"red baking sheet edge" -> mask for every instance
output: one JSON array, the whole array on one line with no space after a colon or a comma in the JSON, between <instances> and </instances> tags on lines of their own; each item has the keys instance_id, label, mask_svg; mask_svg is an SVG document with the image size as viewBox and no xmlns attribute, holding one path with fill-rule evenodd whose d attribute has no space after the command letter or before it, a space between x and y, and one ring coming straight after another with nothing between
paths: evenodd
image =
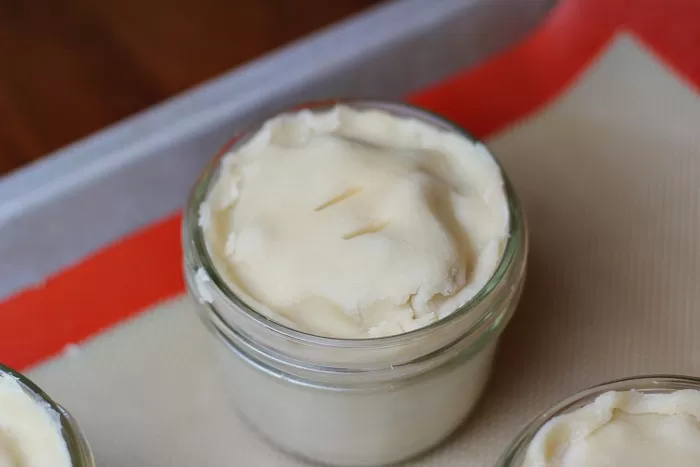
<instances>
[{"instance_id":1,"label":"red baking sheet edge","mask_svg":"<svg viewBox=\"0 0 700 467\"><path fill-rule=\"evenodd\" d=\"M568 86L620 29L632 32L663 61L694 86L700 89L700 0L657 1L653 0L564 0L550 14L533 34L515 47L481 64L409 97L409 101L441 114L462 125L478 138L483 138L511 124L549 102ZM22 370L60 352L69 344L77 343L164 300L184 292L179 235L180 215L174 214L110 245L52 276L39 286L22 291L0 303L0 362Z\"/></svg>"}]
</instances>

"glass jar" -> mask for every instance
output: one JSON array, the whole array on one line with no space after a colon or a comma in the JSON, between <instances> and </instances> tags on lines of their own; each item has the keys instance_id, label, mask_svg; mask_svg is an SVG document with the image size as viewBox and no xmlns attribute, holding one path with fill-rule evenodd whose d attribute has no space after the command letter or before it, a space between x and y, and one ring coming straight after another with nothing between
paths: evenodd
<instances>
[{"instance_id":1,"label":"glass jar","mask_svg":"<svg viewBox=\"0 0 700 467\"><path fill-rule=\"evenodd\" d=\"M527 425L515 439L496 465L500 467L519 467L523 465L530 443L538 432L548 421L557 416L574 411L593 402L600 395L609 391L627 391L634 390L645 393L668 393L685 389L700 390L700 378L670 375L651 375L620 379L592 387L575 394L560 402L540 415Z\"/></svg>"},{"instance_id":2,"label":"glass jar","mask_svg":"<svg viewBox=\"0 0 700 467\"><path fill-rule=\"evenodd\" d=\"M91 451L87 441L75 420L64 408L55 402L35 384L22 374L0 364L0 376L7 375L16 379L23 390L36 401L48 407L56 413L60 417L61 432L68 449L71 460L72 467L95 467L95 462Z\"/></svg>"},{"instance_id":3,"label":"glass jar","mask_svg":"<svg viewBox=\"0 0 700 467\"><path fill-rule=\"evenodd\" d=\"M282 450L318 463L345 466L363 466L391 464L410 458L436 445L458 427L475 405L487 382L499 336L514 311L523 287L527 248L527 238L523 214L510 183L504 175L510 218L510 232L500 264L488 283L472 300L448 316L428 326L404 334L369 339L341 339L315 336L282 325L257 312L237 297L216 270L208 253L198 221L199 208L217 179L220 157L240 145L258 130L258 126L227 145L200 178L192 192L183 221L184 270L189 292L199 303L198 309L204 322L220 344L216 346L224 376L240 416L260 435ZM353 101L342 103L357 109L381 109L397 116L418 119L442 129L466 135L462 129L445 120L420 109L400 103ZM328 110L333 104L305 106L313 111Z\"/></svg>"}]
</instances>

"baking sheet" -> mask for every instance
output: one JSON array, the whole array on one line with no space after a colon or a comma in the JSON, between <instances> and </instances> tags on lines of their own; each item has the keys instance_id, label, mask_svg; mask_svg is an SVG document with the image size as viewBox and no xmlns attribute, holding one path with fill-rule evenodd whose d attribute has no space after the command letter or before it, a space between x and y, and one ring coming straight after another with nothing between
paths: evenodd
<instances>
[{"instance_id":1,"label":"baking sheet","mask_svg":"<svg viewBox=\"0 0 700 467\"><path fill-rule=\"evenodd\" d=\"M523 424L540 411L581 388L610 379L644 373L700 374L700 314L696 313L700 297L700 251L696 243L700 235L700 152L700 94L636 39L621 31L568 90L515 124L489 137L488 144L503 162L523 202L531 233L531 257L523 301L504 335L492 381L480 407L453 439L412 466L491 466ZM182 297L159 304L144 314L31 371L30 376L72 411L87 432L100 466L150 465L185 466L199 465L282 466L301 465L266 446L235 419L207 352L209 337L198 322L189 299Z\"/></svg>"}]
</instances>

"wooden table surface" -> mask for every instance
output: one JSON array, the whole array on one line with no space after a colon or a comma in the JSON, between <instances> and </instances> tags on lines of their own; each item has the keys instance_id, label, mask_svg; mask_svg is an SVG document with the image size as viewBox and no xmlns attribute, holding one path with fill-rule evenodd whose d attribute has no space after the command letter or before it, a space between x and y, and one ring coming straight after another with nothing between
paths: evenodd
<instances>
[{"instance_id":1,"label":"wooden table surface","mask_svg":"<svg viewBox=\"0 0 700 467\"><path fill-rule=\"evenodd\" d=\"M0 0L0 174L39 158L60 147L305 34L381 1L379 0Z\"/></svg>"}]
</instances>

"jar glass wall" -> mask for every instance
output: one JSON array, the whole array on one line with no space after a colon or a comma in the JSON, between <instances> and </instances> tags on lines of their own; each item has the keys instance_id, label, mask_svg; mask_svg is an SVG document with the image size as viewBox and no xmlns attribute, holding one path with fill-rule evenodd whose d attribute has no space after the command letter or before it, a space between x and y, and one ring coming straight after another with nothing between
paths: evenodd
<instances>
[{"instance_id":1,"label":"jar glass wall","mask_svg":"<svg viewBox=\"0 0 700 467\"><path fill-rule=\"evenodd\" d=\"M41 389L24 375L0 364L0 376L7 375L17 380L21 388L34 400L47 406L60 417L61 433L68 449L73 467L95 467L95 462L93 456L87 441L74 418L70 414L67 410L55 402Z\"/></svg>"},{"instance_id":2,"label":"jar glass wall","mask_svg":"<svg viewBox=\"0 0 700 467\"><path fill-rule=\"evenodd\" d=\"M198 220L199 208L217 179L221 155L237 148L256 132L256 127L228 145L201 176L192 192L183 221L184 270L189 292L198 301L201 318L219 342L216 347L233 400L241 416L258 433L281 449L316 462L335 465L377 465L395 463L418 454L436 445L455 429L474 407L486 384L499 336L514 310L523 286L527 247L527 235L520 205L504 173L510 219L510 231L499 266L486 286L470 301L446 317L424 328L393 336L363 339L343 339L315 336L284 326L255 311L235 294L217 271L207 250ZM381 109L396 116L418 119L444 130L467 135L460 128L423 110L396 102L342 102L357 109ZM330 105L308 106L312 111L327 110Z\"/></svg>"},{"instance_id":3,"label":"jar glass wall","mask_svg":"<svg viewBox=\"0 0 700 467\"><path fill-rule=\"evenodd\" d=\"M591 403L599 396L609 391L628 391L633 390L645 393L667 393L687 389L700 390L700 378L670 375L651 375L621 379L599 385L586 389L567 398L541 414L526 426L515 439L497 463L497 467L522 467L530 444L537 433L546 423L555 417L577 410Z\"/></svg>"}]
</instances>

